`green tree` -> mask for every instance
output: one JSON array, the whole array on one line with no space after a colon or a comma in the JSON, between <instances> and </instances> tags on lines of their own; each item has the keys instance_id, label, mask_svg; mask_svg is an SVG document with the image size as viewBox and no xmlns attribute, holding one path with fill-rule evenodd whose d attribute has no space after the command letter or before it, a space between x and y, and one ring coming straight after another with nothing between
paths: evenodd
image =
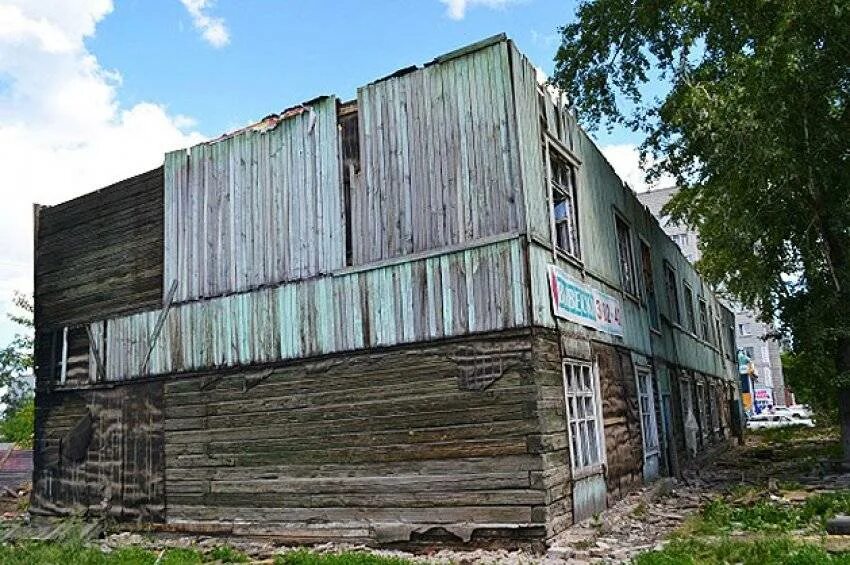
<instances>
[{"instance_id":1,"label":"green tree","mask_svg":"<svg viewBox=\"0 0 850 565\"><path fill-rule=\"evenodd\" d=\"M10 320L22 327L23 333L16 334L9 344L0 350L0 386L3 390L0 400L5 407L0 425L0 434L6 440L31 445L33 425L33 391L28 377L31 377L34 364L32 325L33 308L31 300L23 294L15 293L13 301L17 312L7 314Z\"/></svg>"},{"instance_id":2,"label":"green tree","mask_svg":"<svg viewBox=\"0 0 850 565\"><path fill-rule=\"evenodd\" d=\"M838 398L845 462L850 463L850 102L850 4L845 0L587 0L578 5L576 21L563 28L553 81L571 97L581 121L591 128L620 123L646 135L640 153L653 157L648 179L670 173L682 188L665 210L674 218L700 230L702 257L698 267L705 277L769 318L777 314L786 331L793 333L795 349L836 372L831 375ZM661 85L661 93L647 93Z\"/></svg>"}]
</instances>

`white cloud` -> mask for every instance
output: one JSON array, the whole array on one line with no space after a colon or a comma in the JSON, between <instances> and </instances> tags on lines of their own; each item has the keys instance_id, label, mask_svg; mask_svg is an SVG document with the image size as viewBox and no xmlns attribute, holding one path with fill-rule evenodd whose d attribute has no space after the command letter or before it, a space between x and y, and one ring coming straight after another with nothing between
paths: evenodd
<instances>
[{"instance_id":1,"label":"white cloud","mask_svg":"<svg viewBox=\"0 0 850 565\"><path fill-rule=\"evenodd\" d=\"M654 183L648 184L645 179L645 171L641 166L639 150L634 144L615 144L602 147L601 151L620 177L636 192L644 192L653 188L662 188L671 186L675 184L675 179L668 175L664 175ZM650 156L645 168L651 167L654 162Z\"/></svg>"},{"instance_id":2,"label":"white cloud","mask_svg":"<svg viewBox=\"0 0 850 565\"><path fill-rule=\"evenodd\" d=\"M229 32L223 18L210 16L208 12L215 0L180 0L192 18L193 24L201 33L202 37L211 45L216 48L224 47L229 43L230 39Z\"/></svg>"},{"instance_id":3,"label":"white cloud","mask_svg":"<svg viewBox=\"0 0 850 565\"><path fill-rule=\"evenodd\" d=\"M170 115L163 106L148 101L127 108L118 102L117 95L121 80L119 73L101 67L96 57L85 49L84 39L94 34L96 25L112 11L112 0L77 0L70 2L59 0L4 0L0 10L0 153L3 165L0 169L0 314L8 310L12 290L32 291L32 203L54 204L162 164L164 151L197 143L203 137L196 132L186 132L192 123L187 117ZM7 338L11 328L0 316L0 340Z\"/></svg>"},{"instance_id":4,"label":"white cloud","mask_svg":"<svg viewBox=\"0 0 850 565\"><path fill-rule=\"evenodd\" d=\"M457 20L461 20L465 17L467 9L474 6L483 6L491 8L503 8L509 4L515 3L519 0L441 0L439 1L447 6L447 15L452 19Z\"/></svg>"}]
</instances>

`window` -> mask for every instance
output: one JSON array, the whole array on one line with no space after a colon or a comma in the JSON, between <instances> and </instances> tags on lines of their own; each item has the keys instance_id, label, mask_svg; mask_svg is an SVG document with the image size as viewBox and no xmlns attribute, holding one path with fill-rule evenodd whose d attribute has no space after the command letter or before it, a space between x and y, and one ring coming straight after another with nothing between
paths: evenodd
<instances>
[{"instance_id":1,"label":"window","mask_svg":"<svg viewBox=\"0 0 850 565\"><path fill-rule=\"evenodd\" d=\"M726 353L730 359L734 359L733 355L735 352L735 337L734 330L732 326L727 326L727 330L728 348Z\"/></svg>"},{"instance_id":2,"label":"window","mask_svg":"<svg viewBox=\"0 0 850 565\"><path fill-rule=\"evenodd\" d=\"M650 327L657 330L660 328L658 316L657 300L655 290L650 248L648 244L641 240L640 244L641 262L646 302L649 313L649 319Z\"/></svg>"},{"instance_id":3,"label":"window","mask_svg":"<svg viewBox=\"0 0 850 565\"><path fill-rule=\"evenodd\" d=\"M700 298L699 303L700 329L700 337L705 340L709 340L709 330L707 308L705 300L706 299Z\"/></svg>"},{"instance_id":4,"label":"window","mask_svg":"<svg viewBox=\"0 0 850 565\"><path fill-rule=\"evenodd\" d=\"M586 363L573 361L563 361L563 372L571 462L573 471L589 470L602 464L603 451L601 419L598 408L599 404L598 387L590 365Z\"/></svg>"},{"instance_id":5,"label":"window","mask_svg":"<svg viewBox=\"0 0 850 565\"><path fill-rule=\"evenodd\" d=\"M713 310L711 304L708 307L708 329L709 333L706 337L706 341L710 343L714 344L717 337L714 333L714 329L715 329L712 325L712 320L714 319Z\"/></svg>"},{"instance_id":6,"label":"window","mask_svg":"<svg viewBox=\"0 0 850 565\"><path fill-rule=\"evenodd\" d=\"M696 333L694 309L694 297L692 289L688 283L684 283L684 306L686 317L686 329L694 333Z\"/></svg>"},{"instance_id":7,"label":"window","mask_svg":"<svg viewBox=\"0 0 850 565\"><path fill-rule=\"evenodd\" d=\"M576 200L575 171L552 142L547 142L547 161L549 185L553 219L554 243L556 248L575 258L580 260L580 254Z\"/></svg>"},{"instance_id":8,"label":"window","mask_svg":"<svg viewBox=\"0 0 850 565\"><path fill-rule=\"evenodd\" d=\"M742 324L738 324L738 332L740 336L747 336L751 335L749 327L749 324L745 323L740 323Z\"/></svg>"},{"instance_id":9,"label":"window","mask_svg":"<svg viewBox=\"0 0 850 565\"><path fill-rule=\"evenodd\" d=\"M665 274L665 284L666 288L669 312L672 321L677 324L681 324L681 314L677 289L675 272L670 264L665 262L664 266Z\"/></svg>"},{"instance_id":10,"label":"window","mask_svg":"<svg viewBox=\"0 0 850 565\"><path fill-rule=\"evenodd\" d=\"M689 238L687 233L680 234L672 234L670 237L677 245L680 249L684 249L684 247L688 245Z\"/></svg>"},{"instance_id":11,"label":"window","mask_svg":"<svg viewBox=\"0 0 850 565\"><path fill-rule=\"evenodd\" d=\"M720 326L720 322L719 318L715 317L714 320L714 334L715 344L717 348L722 350L723 345L722 342L722 336Z\"/></svg>"},{"instance_id":12,"label":"window","mask_svg":"<svg viewBox=\"0 0 850 565\"><path fill-rule=\"evenodd\" d=\"M750 360L754 360L755 356L754 347L749 346L743 348L744 353Z\"/></svg>"},{"instance_id":13,"label":"window","mask_svg":"<svg viewBox=\"0 0 850 565\"><path fill-rule=\"evenodd\" d=\"M615 226L616 232L621 275L621 282L623 291L633 296L638 296L637 284L631 232L628 224L617 215L615 215Z\"/></svg>"},{"instance_id":14,"label":"window","mask_svg":"<svg viewBox=\"0 0 850 565\"><path fill-rule=\"evenodd\" d=\"M641 414L645 457L653 455L659 452L659 444L655 416L653 384L651 373L643 369L638 369L637 374L638 393L640 413Z\"/></svg>"}]
</instances>

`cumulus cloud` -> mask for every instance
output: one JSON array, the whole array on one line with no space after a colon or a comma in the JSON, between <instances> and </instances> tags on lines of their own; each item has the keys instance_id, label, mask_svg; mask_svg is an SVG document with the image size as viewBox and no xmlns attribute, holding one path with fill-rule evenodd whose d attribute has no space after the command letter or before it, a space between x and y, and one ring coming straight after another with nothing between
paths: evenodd
<instances>
[{"instance_id":1,"label":"cumulus cloud","mask_svg":"<svg viewBox=\"0 0 850 565\"><path fill-rule=\"evenodd\" d=\"M467 9L474 6L483 6L491 8L502 8L512 3L515 3L519 0L440 0L440 2L446 5L447 15L452 19L457 20L461 20L465 17Z\"/></svg>"},{"instance_id":2,"label":"cumulus cloud","mask_svg":"<svg viewBox=\"0 0 850 565\"><path fill-rule=\"evenodd\" d=\"M229 43L230 39L229 32L225 23L224 19L209 15L208 11L212 6L214 0L180 0L190 15L196 29L200 31L203 39L216 48L224 47Z\"/></svg>"},{"instance_id":3,"label":"cumulus cloud","mask_svg":"<svg viewBox=\"0 0 850 565\"><path fill-rule=\"evenodd\" d=\"M127 107L120 104L117 96L121 81L120 73L102 68L96 57L85 48L84 39L94 34L97 24L112 11L112 0L38 0L5 0L0 9L0 153L3 165L0 169L0 313L8 311L12 290L32 291L32 203L55 204L160 165L165 151L197 143L203 139L199 133L188 131L192 122L186 117L170 115L162 105L146 102ZM0 340L7 338L12 328L0 316Z\"/></svg>"},{"instance_id":4,"label":"cumulus cloud","mask_svg":"<svg viewBox=\"0 0 850 565\"><path fill-rule=\"evenodd\" d=\"M631 144L614 144L601 147L601 151L620 177L636 192L644 192L651 189L668 187L675 184L675 178L665 175L652 184L647 183L645 179L645 169L652 166L653 162L651 158L642 169L638 147Z\"/></svg>"}]
</instances>

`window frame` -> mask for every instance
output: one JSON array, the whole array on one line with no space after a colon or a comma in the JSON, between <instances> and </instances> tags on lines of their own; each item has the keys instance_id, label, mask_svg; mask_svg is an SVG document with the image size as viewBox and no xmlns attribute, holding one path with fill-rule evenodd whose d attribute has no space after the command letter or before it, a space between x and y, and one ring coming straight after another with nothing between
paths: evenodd
<instances>
[{"instance_id":1,"label":"window frame","mask_svg":"<svg viewBox=\"0 0 850 565\"><path fill-rule=\"evenodd\" d=\"M620 279L620 283L623 293L636 300L640 300L640 286L638 280L638 271L636 267L634 248L634 236L632 226L618 210L614 209L614 216L615 238L617 248L617 256L619 261ZM624 227L628 242L627 240L628 261L624 261L620 239L620 226ZM628 288L626 284L624 266L627 264L631 274L631 288Z\"/></svg>"},{"instance_id":2,"label":"window frame","mask_svg":"<svg viewBox=\"0 0 850 565\"><path fill-rule=\"evenodd\" d=\"M570 458L570 466L573 479L584 477L602 472L606 461L606 455L602 411L601 395L599 379L595 364L582 360L570 358L562 358L562 378L565 406L565 415ZM578 386L574 386L576 373L580 375ZM583 411L578 411L579 399L582 400ZM588 418L587 407L592 407L593 413ZM595 455L586 451L593 447L596 451ZM589 424L592 424L593 430L589 431ZM591 439L595 442L591 446Z\"/></svg>"},{"instance_id":3,"label":"window frame","mask_svg":"<svg viewBox=\"0 0 850 565\"><path fill-rule=\"evenodd\" d=\"M696 336L696 322L694 308L694 296L693 287L687 282L683 281L683 298L686 303L685 306L686 319L687 325L685 326L687 330Z\"/></svg>"},{"instance_id":4,"label":"window frame","mask_svg":"<svg viewBox=\"0 0 850 565\"><path fill-rule=\"evenodd\" d=\"M661 327L658 307L658 303L653 266L651 246L643 237L639 237L639 256L640 262L641 280L643 287L643 299L648 311L650 329L655 331L660 332ZM644 251L646 251L646 262L644 259ZM647 281L647 272L649 276Z\"/></svg>"},{"instance_id":5,"label":"window frame","mask_svg":"<svg viewBox=\"0 0 850 565\"><path fill-rule=\"evenodd\" d=\"M635 365L635 370L638 404L641 420L644 460L660 455L661 448L657 425L655 405L655 384L651 367ZM641 386L643 381L646 386Z\"/></svg>"},{"instance_id":6,"label":"window frame","mask_svg":"<svg viewBox=\"0 0 850 565\"><path fill-rule=\"evenodd\" d=\"M699 301L700 331L700 338L707 342L709 341L710 337L709 333L710 329L708 314L708 307L707 302L704 296L700 296Z\"/></svg>"},{"instance_id":7,"label":"window frame","mask_svg":"<svg viewBox=\"0 0 850 565\"><path fill-rule=\"evenodd\" d=\"M549 209L550 241L555 256L563 256L578 263L582 263L582 256L580 226L578 210L578 171L580 163L559 141L546 132L543 137L544 167L546 191ZM559 245L558 236L558 221L555 216L555 183L552 177L552 155L553 149L557 159L564 162L570 171L571 183L567 197L571 199L572 207L571 213L566 221L572 221L574 236L574 250L567 249ZM560 185L556 188L562 195L565 191Z\"/></svg>"},{"instance_id":8,"label":"window frame","mask_svg":"<svg viewBox=\"0 0 850 565\"><path fill-rule=\"evenodd\" d=\"M678 287L676 274L676 270L670 262L665 260L664 263L665 288L667 301L671 316L675 316L675 318L671 317L671 322L681 328L681 305L678 294ZM668 279L668 274L672 275L672 279Z\"/></svg>"}]
</instances>

